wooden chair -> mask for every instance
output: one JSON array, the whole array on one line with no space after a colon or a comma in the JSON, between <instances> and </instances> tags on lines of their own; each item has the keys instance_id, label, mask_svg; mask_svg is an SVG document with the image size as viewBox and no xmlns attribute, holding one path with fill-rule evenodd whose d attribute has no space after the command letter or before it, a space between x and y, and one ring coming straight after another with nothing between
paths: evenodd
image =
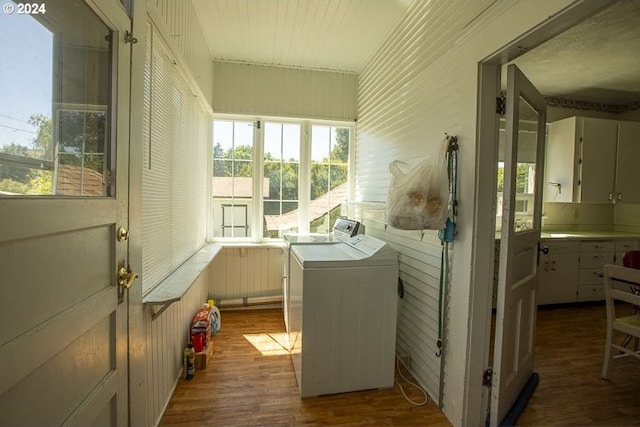
<instances>
[{"instance_id":1,"label":"wooden chair","mask_svg":"<svg viewBox=\"0 0 640 427\"><path fill-rule=\"evenodd\" d=\"M640 250L632 250L624 253L622 259L623 266L631 268L640 269ZM638 349L639 339L638 337L627 336L622 345L626 347L626 346L630 344L633 338L636 351ZM633 293L640 296L640 286L633 286L633 285L629 287ZM640 305L633 305L633 314L640 313Z\"/></svg>"},{"instance_id":2,"label":"wooden chair","mask_svg":"<svg viewBox=\"0 0 640 427\"><path fill-rule=\"evenodd\" d=\"M636 338L640 337L640 314L630 311L631 307L640 305L640 295L633 294L632 287L640 286L640 270L627 267L618 266L609 264L604 266L604 279L607 321L607 328L606 343L602 374L605 379L609 378L612 361L621 357L632 356L640 359L640 352L636 348L630 349L614 342L616 331ZM619 354L614 354L613 349L617 350ZM626 311L625 316L620 312Z\"/></svg>"}]
</instances>

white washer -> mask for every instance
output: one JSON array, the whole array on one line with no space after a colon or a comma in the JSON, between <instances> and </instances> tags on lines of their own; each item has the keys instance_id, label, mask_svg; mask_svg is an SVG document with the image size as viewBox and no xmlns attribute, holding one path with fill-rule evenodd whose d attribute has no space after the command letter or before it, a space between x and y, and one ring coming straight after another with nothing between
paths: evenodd
<instances>
[{"instance_id":1,"label":"white washer","mask_svg":"<svg viewBox=\"0 0 640 427\"><path fill-rule=\"evenodd\" d=\"M300 245L291 247L290 317L289 322L292 360L301 398L306 397L368 389L393 387L396 325L398 268L397 253L386 243L367 235L357 235L342 242L331 245Z\"/></svg>"},{"instance_id":2,"label":"white washer","mask_svg":"<svg viewBox=\"0 0 640 427\"><path fill-rule=\"evenodd\" d=\"M364 233L364 227L359 221L341 217L336 219L331 233L313 233L309 234L287 233L284 234L285 250L283 266L284 266L283 279L283 312L286 331L288 335L290 331L289 325L290 311L290 291L289 291L291 256L291 247L295 245L300 245L313 244L318 245L323 244L334 244L338 242L343 241L358 234Z\"/></svg>"}]
</instances>

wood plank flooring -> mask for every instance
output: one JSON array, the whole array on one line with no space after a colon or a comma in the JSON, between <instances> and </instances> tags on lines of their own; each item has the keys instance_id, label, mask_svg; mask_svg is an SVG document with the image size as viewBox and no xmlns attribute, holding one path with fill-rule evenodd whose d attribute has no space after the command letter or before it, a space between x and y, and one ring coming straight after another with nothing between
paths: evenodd
<instances>
[{"instance_id":1,"label":"wood plank flooring","mask_svg":"<svg viewBox=\"0 0 640 427\"><path fill-rule=\"evenodd\" d=\"M246 340L244 335L268 333L277 341L284 328L280 309L248 311L226 311L222 313L222 329L214 339L214 355L206 370L197 371L195 379L180 381L161 421L162 426L189 425L290 425L349 425L446 426L451 425L433 402L423 407L412 406L402 396L397 386L393 389L357 392L300 400L290 359L277 344L272 342L271 355L264 355ZM536 371L540 376L540 382L528 406L518 421L521 426L555 426L598 425L617 426L640 425L640 361L629 358L614 361L610 381L603 380L600 376L604 349L606 317L604 305L540 309L538 314L536 354ZM420 400L418 393L409 393L414 400Z\"/></svg>"},{"instance_id":2,"label":"wood plank flooring","mask_svg":"<svg viewBox=\"0 0 640 427\"><path fill-rule=\"evenodd\" d=\"M613 362L611 375L608 381L601 378L606 332L606 313L604 305L538 309L535 371L540 375L540 382L528 405L516 424L524 426L636 426L640 425L640 361L633 358L618 359Z\"/></svg>"},{"instance_id":3,"label":"wood plank flooring","mask_svg":"<svg viewBox=\"0 0 640 427\"><path fill-rule=\"evenodd\" d=\"M244 425L292 426L299 425L344 425L451 426L446 418L431 400L426 406L414 406L405 400L397 385L392 389L346 393L301 400L298 394L297 385L289 355L277 344L285 330L281 309L245 311L225 311L221 313L222 328L214 340L214 355L206 369L197 371L192 381L180 380L161 421L162 426L190 426L213 425L217 426ZM422 396L413 389L405 385L408 395L415 401L420 401ZM262 339L263 353L257 350L244 336L256 341Z\"/></svg>"}]
</instances>

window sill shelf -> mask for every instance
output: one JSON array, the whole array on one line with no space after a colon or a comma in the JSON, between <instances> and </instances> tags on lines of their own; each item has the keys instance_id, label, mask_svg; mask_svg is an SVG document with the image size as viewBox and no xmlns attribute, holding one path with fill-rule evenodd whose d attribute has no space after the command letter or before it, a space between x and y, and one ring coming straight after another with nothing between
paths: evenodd
<instances>
[{"instance_id":1,"label":"window sill shelf","mask_svg":"<svg viewBox=\"0 0 640 427\"><path fill-rule=\"evenodd\" d=\"M154 308L152 319L154 320L174 302L180 301L198 277L208 266L218 253L222 250L222 246L215 244L208 244L188 259L147 294L143 296L143 306L150 306ZM156 310L157 306L161 307Z\"/></svg>"}]
</instances>

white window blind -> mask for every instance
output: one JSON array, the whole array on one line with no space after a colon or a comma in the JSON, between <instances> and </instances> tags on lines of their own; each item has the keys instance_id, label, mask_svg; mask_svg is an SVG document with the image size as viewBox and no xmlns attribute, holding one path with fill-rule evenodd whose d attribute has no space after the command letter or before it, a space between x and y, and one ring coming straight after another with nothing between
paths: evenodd
<instances>
[{"instance_id":1,"label":"white window blind","mask_svg":"<svg viewBox=\"0 0 640 427\"><path fill-rule=\"evenodd\" d=\"M143 199L142 254L143 292L149 291L188 258L205 244L206 232L207 170L209 132L209 119L206 112L196 99L182 75L166 44L152 24L148 21L144 84L144 112L145 116L143 144Z\"/></svg>"}]
</instances>

